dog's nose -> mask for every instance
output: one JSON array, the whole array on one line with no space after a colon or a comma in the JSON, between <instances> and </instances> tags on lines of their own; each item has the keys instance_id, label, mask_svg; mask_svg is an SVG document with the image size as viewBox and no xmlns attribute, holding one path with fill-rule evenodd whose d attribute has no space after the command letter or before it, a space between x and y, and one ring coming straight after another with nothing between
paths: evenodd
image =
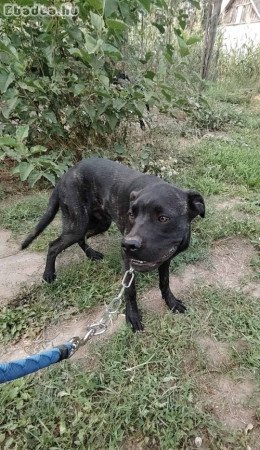
<instances>
[{"instance_id":1,"label":"dog's nose","mask_svg":"<svg viewBox=\"0 0 260 450\"><path fill-rule=\"evenodd\" d=\"M135 237L133 238L124 238L121 245L122 247L125 251L129 251L133 252L141 248L142 244L142 243L141 239Z\"/></svg>"}]
</instances>

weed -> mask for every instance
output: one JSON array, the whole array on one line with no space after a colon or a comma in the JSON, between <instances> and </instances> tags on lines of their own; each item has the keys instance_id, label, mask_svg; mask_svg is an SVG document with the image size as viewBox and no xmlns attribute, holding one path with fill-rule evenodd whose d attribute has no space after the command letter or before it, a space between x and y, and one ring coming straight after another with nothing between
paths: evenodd
<instances>
[{"instance_id":1,"label":"weed","mask_svg":"<svg viewBox=\"0 0 260 450\"><path fill-rule=\"evenodd\" d=\"M237 83L225 81L225 83L211 83L208 87L207 92L207 96L211 98L216 102L221 101L219 102L229 103L237 105L246 105L250 104L250 103L254 89L242 86L240 87L237 86Z\"/></svg>"},{"instance_id":2,"label":"weed","mask_svg":"<svg viewBox=\"0 0 260 450\"><path fill-rule=\"evenodd\" d=\"M215 105L210 106L203 106L202 104L199 108L195 109L191 112L189 124L194 128L201 131L213 131L227 129L227 125L231 124L235 125L241 124L241 114L239 114L233 106L224 105L216 107Z\"/></svg>"}]
</instances>

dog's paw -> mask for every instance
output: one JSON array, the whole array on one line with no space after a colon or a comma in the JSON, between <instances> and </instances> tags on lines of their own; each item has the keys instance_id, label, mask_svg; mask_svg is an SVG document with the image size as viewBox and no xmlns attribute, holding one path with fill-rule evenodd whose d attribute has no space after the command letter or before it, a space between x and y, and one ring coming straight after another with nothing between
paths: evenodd
<instances>
[{"instance_id":1,"label":"dog's paw","mask_svg":"<svg viewBox=\"0 0 260 450\"><path fill-rule=\"evenodd\" d=\"M52 272L44 272L43 277L43 281L44 281L48 283L50 283L54 282L56 278L56 274Z\"/></svg>"},{"instance_id":2,"label":"dog's paw","mask_svg":"<svg viewBox=\"0 0 260 450\"><path fill-rule=\"evenodd\" d=\"M86 253L85 251L87 257L91 260L94 261L102 260L104 257L104 255L102 253L95 250L89 247L88 249L87 247Z\"/></svg>"},{"instance_id":3,"label":"dog's paw","mask_svg":"<svg viewBox=\"0 0 260 450\"><path fill-rule=\"evenodd\" d=\"M127 315L126 316L126 321L131 325L133 332L142 331L144 330L144 328L140 318L138 315L132 314L131 316Z\"/></svg>"},{"instance_id":4,"label":"dog's paw","mask_svg":"<svg viewBox=\"0 0 260 450\"><path fill-rule=\"evenodd\" d=\"M188 309L186 307L181 300L175 299L173 306L171 308L172 312L176 313L177 312L182 313L186 313L184 312Z\"/></svg>"}]
</instances>

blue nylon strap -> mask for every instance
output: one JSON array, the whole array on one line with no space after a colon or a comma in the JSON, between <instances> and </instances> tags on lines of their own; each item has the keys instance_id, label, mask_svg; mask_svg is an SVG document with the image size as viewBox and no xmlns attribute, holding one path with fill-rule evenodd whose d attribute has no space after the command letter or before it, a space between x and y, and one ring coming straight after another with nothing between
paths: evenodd
<instances>
[{"instance_id":1,"label":"blue nylon strap","mask_svg":"<svg viewBox=\"0 0 260 450\"><path fill-rule=\"evenodd\" d=\"M71 343L67 343L62 346L50 349L34 355L7 363L0 363L0 384L9 381L11 381L42 369L69 357L69 355L73 347Z\"/></svg>"}]
</instances>

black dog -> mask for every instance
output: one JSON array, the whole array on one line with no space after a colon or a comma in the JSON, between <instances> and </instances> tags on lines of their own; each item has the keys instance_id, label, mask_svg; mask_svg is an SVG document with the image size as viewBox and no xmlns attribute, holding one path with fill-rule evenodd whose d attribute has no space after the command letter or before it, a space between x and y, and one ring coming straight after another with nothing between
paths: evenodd
<instances>
[{"instance_id":1,"label":"black dog","mask_svg":"<svg viewBox=\"0 0 260 450\"><path fill-rule=\"evenodd\" d=\"M54 189L49 201L48 209L34 230L25 240L22 244L22 249L26 248L44 229L54 218L60 207L63 219L63 232L56 240L50 243L47 258L46 266L43 277L47 282L52 282L55 278L55 261L58 254L76 242L91 260L99 260L104 256L87 245L85 239L106 231L110 226L112 221L116 223L123 236L122 249L125 271L131 266L138 272L150 271L158 268L159 274L159 283L162 296L169 308L174 312L184 312L186 308L181 301L175 298L169 287L169 272L170 260L189 246L191 227L191 220L198 215L205 217L205 207L203 198L199 193L183 190L169 184L156 176L143 174L117 162L99 158L92 158L87 160L83 160L64 174ZM139 330L143 329L136 301L136 291L134 283L126 291L126 320L130 322L134 330Z\"/></svg>"}]
</instances>

